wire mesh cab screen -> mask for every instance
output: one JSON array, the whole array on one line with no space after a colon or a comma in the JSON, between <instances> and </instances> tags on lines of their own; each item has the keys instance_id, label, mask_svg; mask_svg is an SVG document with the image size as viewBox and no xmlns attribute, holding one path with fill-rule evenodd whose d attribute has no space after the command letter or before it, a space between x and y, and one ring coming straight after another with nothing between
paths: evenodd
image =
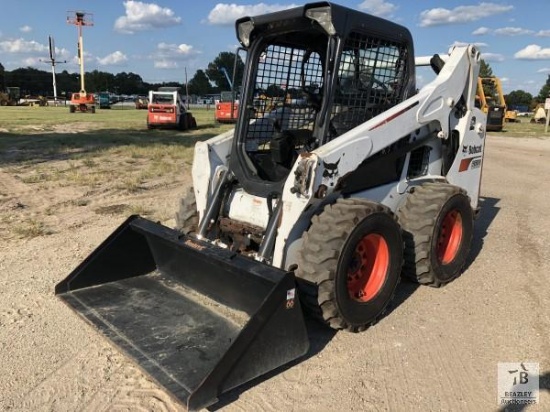
<instances>
[{"instance_id":1,"label":"wire mesh cab screen","mask_svg":"<svg viewBox=\"0 0 550 412\"><path fill-rule=\"evenodd\" d=\"M246 136L246 147L247 151L261 150L271 140L276 129L285 130L312 130L314 117L317 108L307 97L304 92L305 87L313 94L320 94L320 90L323 84L323 70L319 53L309 52L303 49L278 45L269 45L260 55L257 68L253 101L253 115L250 120Z\"/></svg>"},{"instance_id":2,"label":"wire mesh cab screen","mask_svg":"<svg viewBox=\"0 0 550 412\"><path fill-rule=\"evenodd\" d=\"M252 101L248 114L249 118L245 134L245 150L257 169L259 177L276 182L286 176L298 153L312 137L315 118L321 103L321 90L323 86L323 71L322 58L318 52L308 50L304 47L275 44L269 44L259 55L256 65L256 71Z\"/></svg>"},{"instance_id":3,"label":"wire mesh cab screen","mask_svg":"<svg viewBox=\"0 0 550 412\"><path fill-rule=\"evenodd\" d=\"M324 79L327 43L321 40L309 44L307 40L294 37L292 42L269 44L256 56L253 81L254 93L248 95L245 125L243 133L245 151L258 176L263 180L278 181L286 177L300 151L308 148L313 139L316 118L321 109L323 98L332 97L329 103L325 136L320 139L325 142L343 134L393 106L401 101L408 73L406 73L407 47L403 45L360 34L352 33L345 41L335 69L330 79ZM316 130L315 137L319 138L320 131Z\"/></svg>"},{"instance_id":4,"label":"wire mesh cab screen","mask_svg":"<svg viewBox=\"0 0 550 412\"><path fill-rule=\"evenodd\" d=\"M387 110L401 101L408 76L406 72L407 51L406 46L356 33L352 33L346 40L340 60L334 104L332 108L330 131L331 138L341 135L375 116Z\"/></svg>"}]
</instances>

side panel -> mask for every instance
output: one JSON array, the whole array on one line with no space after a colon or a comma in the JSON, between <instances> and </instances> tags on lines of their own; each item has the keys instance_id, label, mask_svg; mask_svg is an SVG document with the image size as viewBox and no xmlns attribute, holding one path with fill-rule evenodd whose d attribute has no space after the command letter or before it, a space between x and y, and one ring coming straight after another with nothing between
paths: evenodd
<instances>
[{"instance_id":1,"label":"side panel","mask_svg":"<svg viewBox=\"0 0 550 412\"><path fill-rule=\"evenodd\" d=\"M194 189L198 212L201 218L206 208L207 201L215 184L216 178L216 171L227 165L231 149L234 134L234 130L230 130L222 134L203 142L198 141L195 145L192 172L193 187Z\"/></svg>"},{"instance_id":2,"label":"side panel","mask_svg":"<svg viewBox=\"0 0 550 412\"><path fill-rule=\"evenodd\" d=\"M473 122L472 119L484 119L484 113L478 109L474 109L469 115L460 120L459 125L459 129L463 131L463 136L460 148L447 176L447 180L451 183L455 185L466 189L471 199L471 206L475 210L478 206L485 145L485 134L472 129L468 126Z\"/></svg>"}]
</instances>

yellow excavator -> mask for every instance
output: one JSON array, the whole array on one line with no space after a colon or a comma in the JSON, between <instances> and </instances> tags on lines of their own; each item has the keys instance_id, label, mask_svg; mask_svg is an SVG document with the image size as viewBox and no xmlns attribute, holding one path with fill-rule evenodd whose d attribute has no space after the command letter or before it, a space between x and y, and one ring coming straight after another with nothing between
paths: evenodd
<instances>
[{"instance_id":1,"label":"yellow excavator","mask_svg":"<svg viewBox=\"0 0 550 412\"><path fill-rule=\"evenodd\" d=\"M488 131L502 131L505 122L521 122L517 117L517 112L513 110L508 110L504 97L501 81L498 77L479 77L476 98L476 104L481 110L487 114L487 124L486 126Z\"/></svg>"}]
</instances>

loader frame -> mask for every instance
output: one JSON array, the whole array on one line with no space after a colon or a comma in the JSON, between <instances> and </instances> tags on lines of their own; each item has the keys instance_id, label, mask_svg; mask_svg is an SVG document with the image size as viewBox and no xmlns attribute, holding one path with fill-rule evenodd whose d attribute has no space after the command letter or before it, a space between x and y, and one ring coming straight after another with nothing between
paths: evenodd
<instances>
[{"instance_id":1,"label":"loader frame","mask_svg":"<svg viewBox=\"0 0 550 412\"><path fill-rule=\"evenodd\" d=\"M415 62L410 33L403 27L329 3L315 3L301 8L236 21L237 32L248 53L243 85L243 101L235 131L196 145L193 176L197 207L202 222L215 222L224 217L259 228L263 242L251 256L287 270L297 264L296 252L300 249L303 232L308 228L312 216L339 197L353 196L373 200L397 211L413 187L428 181L448 182L466 190L475 211L478 207L486 118L483 112L474 106L480 55L474 46L454 47L445 59L434 58L431 63L438 76L415 94ZM270 112L258 115L255 103L257 86L265 77L261 69L271 61L276 63L264 72L284 73L291 82L305 82L306 87L317 85L313 93L322 98L318 108L310 103L299 105L291 97ZM378 59L365 59L378 79L392 84L391 92L380 98L374 79L365 92L342 92L345 76L357 81L361 73L344 67L351 65L342 56L372 49L371 43L376 45ZM299 59L308 60L284 72L272 56L283 56L282 61L293 61L296 45L293 32L300 33L300 41L310 49L297 54ZM287 149L284 140L290 137L296 143L290 160L281 154ZM268 146L273 152L263 168L262 146ZM217 191L221 174L230 177L231 183L224 182L224 190ZM338 128L334 127L334 118L349 114ZM207 238L207 228L220 230L209 223L199 235ZM230 237L220 241L230 248L234 239ZM284 206L281 215L274 213L279 202ZM318 24L308 16L319 18L325 26ZM317 49L314 66L308 66ZM215 200L217 192L223 201Z\"/></svg>"}]
</instances>

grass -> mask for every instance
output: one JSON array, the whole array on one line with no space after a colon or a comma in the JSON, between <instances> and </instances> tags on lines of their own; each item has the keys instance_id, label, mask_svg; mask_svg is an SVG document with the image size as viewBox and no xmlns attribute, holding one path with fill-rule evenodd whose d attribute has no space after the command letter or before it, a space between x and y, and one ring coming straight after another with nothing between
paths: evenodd
<instances>
[{"instance_id":1,"label":"grass","mask_svg":"<svg viewBox=\"0 0 550 412\"><path fill-rule=\"evenodd\" d=\"M529 137L550 138L550 128L547 134L544 133L545 128L545 124L540 124L530 123L530 117L521 117L519 123L505 123L502 131L498 132L489 131L489 134L494 135L505 137Z\"/></svg>"},{"instance_id":2,"label":"grass","mask_svg":"<svg viewBox=\"0 0 550 412\"><path fill-rule=\"evenodd\" d=\"M146 110L126 109L99 110L94 114L70 113L66 107L0 107L0 172L4 174L0 179L8 180L10 184L0 184L0 237L7 239L11 237L30 238L55 232L59 225L66 225L66 212L85 213L92 222L98 214L113 215L142 214L161 221L174 215L167 205L163 210L157 197L178 190L177 182L183 182L182 176L190 171L195 142L203 141L230 129L231 125L220 126L215 123L213 110L191 110L199 125L195 131L147 130L146 125ZM503 131L489 134L513 138L520 137L550 137L550 133L544 135L544 125L530 123L528 118L521 118L521 123L506 123Z\"/></svg>"},{"instance_id":3,"label":"grass","mask_svg":"<svg viewBox=\"0 0 550 412\"><path fill-rule=\"evenodd\" d=\"M98 110L95 114L81 113L69 113L68 107L0 107L0 172L8 175L12 185L6 186L8 193L0 198L0 236L30 238L50 233L49 227L56 218L63 224L63 213L69 208L90 210L92 214L134 213L155 216L156 211L152 205L155 195L148 196L146 191L171 185L182 180L182 176L190 170L195 142L206 140L230 129L232 125L217 125L214 121L214 110L191 110L198 123L198 129L188 131L170 130L148 130L146 126L147 111L132 108L105 110ZM25 207L14 211L11 205L20 201L26 205L24 199L55 199L37 210ZM121 196L126 198L127 208L116 204ZM135 196L144 198L135 202Z\"/></svg>"},{"instance_id":4,"label":"grass","mask_svg":"<svg viewBox=\"0 0 550 412\"><path fill-rule=\"evenodd\" d=\"M41 236L49 235L53 233L50 229L47 228L43 222L33 219L31 219L25 222L21 222L13 226L13 233L19 237L26 239Z\"/></svg>"},{"instance_id":5,"label":"grass","mask_svg":"<svg viewBox=\"0 0 550 412\"><path fill-rule=\"evenodd\" d=\"M157 176L180 169L183 163L190 164L192 160L192 148L197 141L205 140L228 130L231 126L218 126L214 121L212 110L194 110L193 115L197 118L198 129L189 131L167 130L146 130L146 111L133 109L117 110L98 110L95 114L71 113L64 107L0 107L0 165L7 167L14 173L21 173L20 178L23 183L41 183L51 181L67 180L79 184L91 184L112 172L115 162L126 164L127 174L136 169L147 169L146 176Z\"/></svg>"}]
</instances>

